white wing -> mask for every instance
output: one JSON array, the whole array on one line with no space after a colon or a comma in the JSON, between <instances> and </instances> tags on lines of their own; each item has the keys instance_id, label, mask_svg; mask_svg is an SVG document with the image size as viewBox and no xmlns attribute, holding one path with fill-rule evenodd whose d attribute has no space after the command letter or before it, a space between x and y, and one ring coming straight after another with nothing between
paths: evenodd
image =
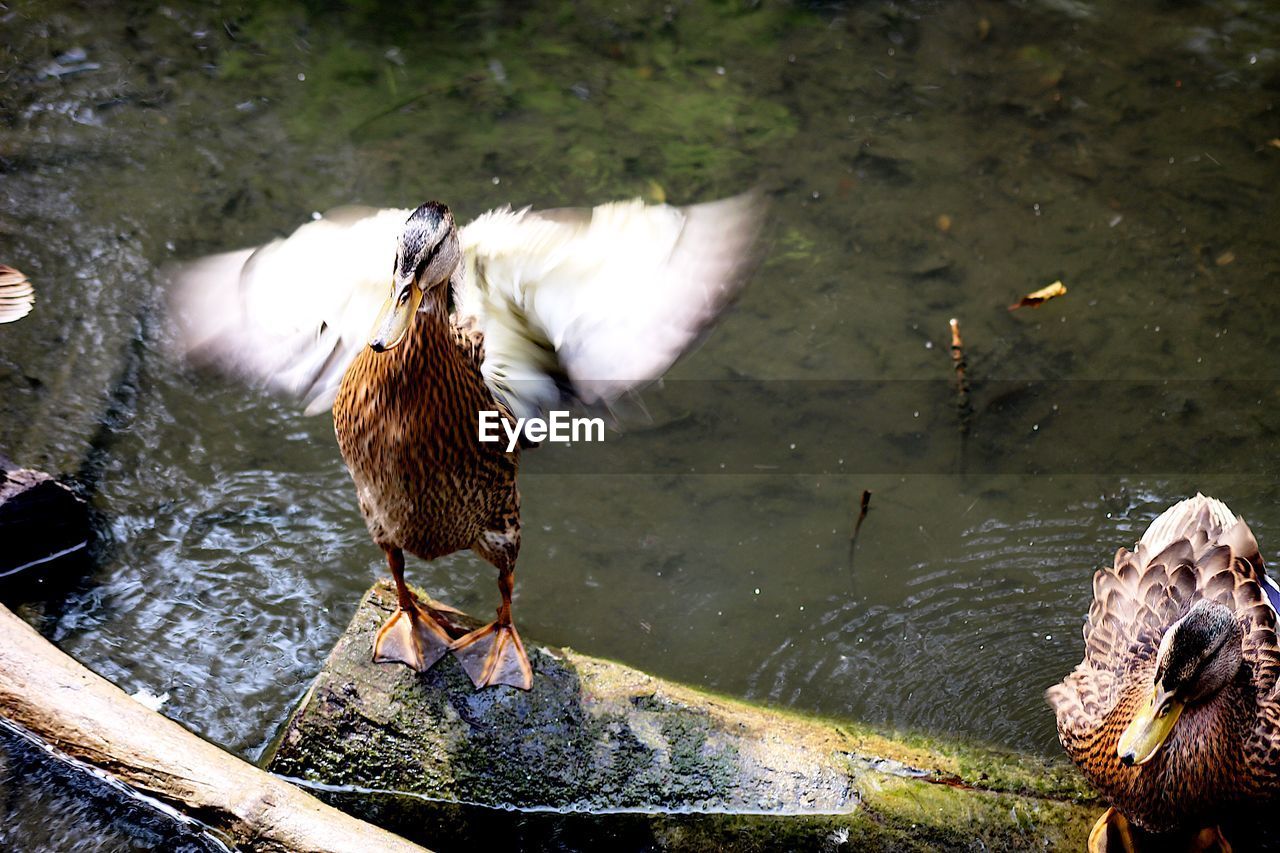
<instances>
[{"instance_id":1,"label":"white wing","mask_svg":"<svg viewBox=\"0 0 1280 853\"><path fill-rule=\"evenodd\" d=\"M460 232L466 268L456 300L459 316L475 315L484 333L486 382L521 416L527 416L570 396L590 405L607 404L628 390L659 377L698 337L741 288L750 270L762 203L755 193L683 208L632 201L608 204L581 211L493 211L478 218Z\"/></svg>"},{"instance_id":2,"label":"white wing","mask_svg":"<svg viewBox=\"0 0 1280 853\"><path fill-rule=\"evenodd\" d=\"M656 378L686 351L740 288L749 269L761 204L754 193L691 207L647 206L639 201L608 204L587 210L489 212L460 231L465 267L455 301L459 317L474 316L484 334L486 382L520 415L530 415L569 396L590 405L606 404L633 387ZM341 208L264 247L210 256L170 270L173 306L184 354L305 398L308 414L330 408L345 370L366 342L381 305L389 293L398 237L410 209Z\"/></svg>"},{"instance_id":3,"label":"white wing","mask_svg":"<svg viewBox=\"0 0 1280 853\"><path fill-rule=\"evenodd\" d=\"M304 398L309 415L330 408L346 368L366 343L379 309L389 293L398 236L411 210L345 207L298 228L292 235L257 248L210 256L170 269L173 309L184 353L193 359L210 363Z\"/></svg>"}]
</instances>

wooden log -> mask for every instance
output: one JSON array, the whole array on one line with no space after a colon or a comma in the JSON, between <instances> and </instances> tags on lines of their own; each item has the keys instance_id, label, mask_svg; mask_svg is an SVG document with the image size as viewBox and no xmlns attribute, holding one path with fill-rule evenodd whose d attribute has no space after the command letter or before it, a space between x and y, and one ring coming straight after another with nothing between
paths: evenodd
<instances>
[{"instance_id":1,"label":"wooden log","mask_svg":"<svg viewBox=\"0 0 1280 853\"><path fill-rule=\"evenodd\" d=\"M16 576L20 573L47 568L60 558L83 554L90 539L90 523L87 505L69 488L44 472L18 468L0 456L0 580Z\"/></svg>"},{"instance_id":2,"label":"wooden log","mask_svg":"<svg viewBox=\"0 0 1280 853\"><path fill-rule=\"evenodd\" d=\"M387 851L391 853L422 853L422 849L386 831L350 817L296 788L204 741L176 723L148 709L61 652L4 607L0 605L0 714L69 756L99 768L141 792L196 818L238 849L253 851Z\"/></svg>"},{"instance_id":3,"label":"wooden log","mask_svg":"<svg viewBox=\"0 0 1280 853\"><path fill-rule=\"evenodd\" d=\"M391 584L383 580L368 593L308 694L282 733L268 766L276 772L309 781L348 810L411 835L415 827L474 849L529 830L539 820L559 821L546 835L562 839L568 823L596 815L598 837L642 834L642 843L664 850L823 849L844 838L851 849L1080 849L1099 810L1085 784L1067 764L913 738L893 739L863 727L767 709L681 686L615 663L525 642L535 669L534 689L527 693L503 687L476 692L456 662L448 658L425 674L369 661L374 633L395 606Z\"/></svg>"}]
</instances>

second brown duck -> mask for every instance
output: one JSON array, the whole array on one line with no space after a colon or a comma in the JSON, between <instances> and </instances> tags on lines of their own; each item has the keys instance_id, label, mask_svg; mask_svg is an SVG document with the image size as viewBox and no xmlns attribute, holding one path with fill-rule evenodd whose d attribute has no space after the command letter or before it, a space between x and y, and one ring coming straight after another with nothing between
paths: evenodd
<instances>
[{"instance_id":1,"label":"second brown duck","mask_svg":"<svg viewBox=\"0 0 1280 853\"><path fill-rule=\"evenodd\" d=\"M1221 502L1199 494L1169 508L1151 524L1133 552L1120 548L1112 566L1094 574L1094 598L1084 630L1084 660L1046 695L1056 712L1059 737L1068 754L1112 806L1097 822L1088 842L1091 853L1153 849L1232 850L1218 822L1242 810L1258 815L1280 795L1280 651L1276 631L1280 590L1268 576L1251 529Z\"/></svg>"}]
</instances>

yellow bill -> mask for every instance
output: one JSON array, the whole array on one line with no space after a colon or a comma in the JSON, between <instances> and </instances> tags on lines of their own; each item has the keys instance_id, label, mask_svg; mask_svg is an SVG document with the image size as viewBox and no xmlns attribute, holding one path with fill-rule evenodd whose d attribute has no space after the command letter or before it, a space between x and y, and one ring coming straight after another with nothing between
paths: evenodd
<instances>
[{"instance_id":1,"label":"yellow bill","mask_svg":"<svg viewBox=\"0 0 1280 853\"><path fill-rule=\"evenodd\" d=\"M1174 698L1157 685L1153 690L1149 700L1141 706L1129 725L1120 736L1117 747L1117 753L1122 763L1128 766L1142 765L1151 759L1168 738L1184 707L1182 702Z\"/></svg>"},{"instance_id":2,"label":"yellow bill","mask_svg":"<svg viewBox=\"0 0 1280 853\"><path fill-rule=\"evenodd\" d=\"M423 292L416 284L410 283L406 289L388 299L381 309L368 345L376 352L382 352L398 346L406 335L423 297Z\"/></svg>"}]
</instances>

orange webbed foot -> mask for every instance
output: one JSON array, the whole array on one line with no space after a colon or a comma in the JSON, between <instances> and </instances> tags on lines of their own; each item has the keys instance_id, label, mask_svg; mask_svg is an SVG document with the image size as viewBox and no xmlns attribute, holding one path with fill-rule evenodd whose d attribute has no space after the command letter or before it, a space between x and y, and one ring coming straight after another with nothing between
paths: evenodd
<instances>
[{"instance_id":1,"label":"orange webbed foot","mask_svg":"<svg viewBox=\"0 0 1280 853\"><path fill-rule=\"evenodd\" d=\"M501 625L495 622L474 631L452 642L452 651L477 688L505 684L523 690L530 690L532 686L532 669L521 640L515 628L511 624Z\"/></svg>"},{"instance_id":2,"label":"orange webbed foot","mask_svg":"<svg viewBox=\"0 0 1280 853\"><path fill-rule=\"evenodd\" d=\"M410 609L400 607L380 629L374 642L373 659L375 663L397 662L405 664L419 672L425 672L445 655L451 648L452 639L443 626L430 614L429 609L413 604Z\"/></svg>"}]
</instances>

